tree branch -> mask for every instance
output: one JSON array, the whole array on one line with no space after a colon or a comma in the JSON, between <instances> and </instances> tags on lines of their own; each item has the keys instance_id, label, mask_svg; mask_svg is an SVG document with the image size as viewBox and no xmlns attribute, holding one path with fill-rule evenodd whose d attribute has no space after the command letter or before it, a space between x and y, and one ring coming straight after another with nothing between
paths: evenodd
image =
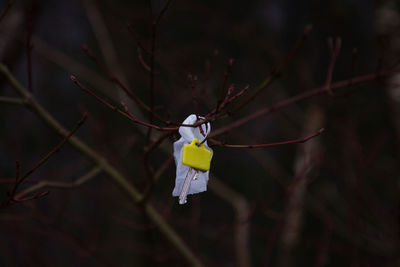
<instances>
[{"instance_id":1,"label":"tree branch","mask_svg":"<svg viewBox=\"0 0 400 267\"><path fill-rule=\"evenodd\" d=\"M11 104L20 105L24 104L24 101L23 100L19 98L9 97L0 97L0 103Z\"/></svg>"},{"instance_id":2,"label":"tree branch","mask_svg":"<svg viewBox=\"0 0 400 267\"><path fill-rule=\"evenodd\" d=\"M319 131L314 134L304 138L279 142L263 144L247 145L239 145L227 144L217 140L210 138L208 139L212 142L217 146L229 148L262 148L290 144L303 143L321 134L324 130L322 127Z\"/></svg>"},{"instance_id":3,"label":"tree branch","mask_svg":"<svg viewBox=\"0 0 400 267\"><path fill-rule=\"evenodd\" d=\"M266 107L261 109L226 126L215 130L210 135L210 137L214 137L224 133L232 130L245 124L250 121L262 116L267 115L299 101L327 93L326 86L324 86L308 91L286 99L279 102L269 107ZM350 79L340 81L332 84L330 88L331 90L348 86L350 84L354 85L376 80L382 77L391 76L399 72L399 70L383 70L383 71L355 77ZM220 117L226 117L226 115Z\"/></svg>"},{"instance_id":4,"label":"tree branch","mask_svg":"<svg viewBox=\"0 0 400 267\"><path fill-rule=\"evenodd\" d=\"M7 5L6 7L0 15L0 22L1 22L8 12L14 3L14 0L9 0Z\"/></svg>"},{"instance_id":5,"label":"tree branch","mask_svg":"<svg viewBox=\"0 0 400 267\"><path fill-rule=\"evenodd\" d=\"M20 178L19 177L20 170L19 163L17 163L16 172L16 180L12 190L9 197L7 201L6 201L0 205L2 207L6 206L15 202L21 202L33 199L36 199L45 196L49 192L43 192L33 196L22 199L17 199L15 196L18 189L21 184L34 172L48 160L57 153L68 140L80 127L85 121L87 117L87 113L85 113L75 126L71 131L71 132L67 134L61 142L47 154L33 167Z\"/></svg>"},{"instance_id":6,"label":"tree branch","mask_svg":"<svg viewBox=\"0 0 400 267\"><path fill-rule=\"evenodd\" d=\"M97 153L85 143L75 136L71 136L68 141L71 145L83 155L92 161L97 166L103 170L113 181L121 187L133 201L138 202L142 196L136 188L116 169L104 158ZM46 124L56 132L62 136L67 136L68 132L50 113L39 104L36 100L13 76L5 65L0 63L0 73L2 73L12 86L24 99L29 99L26 105L31 110ZM157 227L160 231L169 241L182 255L192 266L203 266L199 260L179 236L149 203L144 203L144 209L149 218Z\"/></svg>"},{"instance_id":7,"label":"tree branch","mask_svg":"<svg viewBox=\"0 0 400 267\"><path fill-rule=\"evenodd\" d=\"M76 85L87 93L92 96L98 101L112 110L122 115L126 118L130 120L135 123L140 124L147 127L156 129L162 131L172 131L177 130L180 128L178 127L162 127L149 123L136 119L127 109L127 108L126 104L125 106L124 104L125 112L112 105L103 99L98 96L79 82L76 78L75 76L71 75L70 78Z\"/></svg>"},{"instance_id":8,"label":"tree branch","mask_svg":"<svg viewBox=\"0 0 400 267\"><path fill-rule=\"evenodd\" d=\"M262 84L258 86L254 92L245 100L241 103L236 106L230 113L235 113L246 105L251 101L274 81L278 78L285 69L288 64L296 54L298 50L301 46L304 41L308 36L310 33L312 29L312 25L310 24L304 28L303 32L299 37L291 49L288 54L283 60L262 83Z\"/></svg>"}]
</instances>

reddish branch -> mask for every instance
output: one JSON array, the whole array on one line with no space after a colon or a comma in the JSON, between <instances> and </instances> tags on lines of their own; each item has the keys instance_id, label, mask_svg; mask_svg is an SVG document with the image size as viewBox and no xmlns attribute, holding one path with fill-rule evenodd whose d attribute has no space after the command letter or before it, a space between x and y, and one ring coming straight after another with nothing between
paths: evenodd
<instances>
[{"instance_id":1,"label":"reddish branch","mask_svg":"<svg viewBox=\"0 0 400 267\"><path fill-rule=\"evenodd\" d=\"M87 113L85 113L67 136L55 147L46 155L32 168L28 171L20 178L20 167L18 161L16 167L16 178L15 183L8 199L4 202L0 204L0 207L4 207L12 204L17 202L21 202L30 200L40 198L48 194L48 191L41 192L31 196L21 199L17 199L15 196L19 188L24 181L31 175L41 166L45 163L60 150L63 146L69 139L80 127L84 123L87 118Z\"/></svg>"},{"instance_id":2,"label":"reddish branch","mask_svg":"<svg viewBox=\"0 0 400 267\"><path fill-rule=\"evenodd\" d=\"M140 124L147 127L156 129L162 131L172 131L177 130L180 128L178 127L162 127L149 123L137 119L128 111L127 106L123 104L125 109L125 112L101 98L78 81L75 76L71 75L70 78L77 86L87 93L93 97L98 101L112 110L122 115L126 118L132 121L132 122ZM190 127L194 127L196 126L190 125L183 125L186 126Z\"/></svg>"},{"instance_id":3,"label":"reddish branch","mask_svg":"<svg viewBox=\"0 0 400 267\"><path fill-rule=\"evenodd\" d=\"M231 96L234 90L234 86L232 83L228 89L227 93L224 99L217 109L215 109L205 116L207 118L211 118L216 116L220 114L220 113L227 105L231 103L239 97L243 95L249 88L249 85L247 85L241 90L237 93L232 96Z\"/></svg>"},{"instance_id":4,"label":"reddish branch","mask_svg":"<svg viewBox=\"0 0 400 267\"><path fill-rule=\"evenodd\" d=\"M260 117L267 115L299 101L327 93L326 86L325 84L324 86L299 94L290 98L285 99L269 107L263 108L226 126L213 131L209 136L212 137L219 135L232 130L245 124L248 122ZM392 75L398 73L398 70L384 70L378 73L375 73L359 76L346 80L341 81L331 84L330 88L331 90L348 86L351 84L353 85L375 80L379 79L379 78Z\"/></svg>"},{"instance_id":5,"label":"reddish branch","mask_svg":"<svg viewBox=\"0 0 400 267\"><path fill-rule=\"evenodd\" d=\"M153 118L155 113L154 110L154 105L155 99L154 101L155 93L155 83L154 72L155 66L154 68L155 62L156 45L157 27L162 17L168 8L171 2L171 0L167 0L161 11L155 20L153 17L153 13L152 0L149 0L150 17L152 21L151 45L150 58L150 110L149 119L150 123L153 123ZM149 143L151 136L151 132L152 128L148 128L146 142Z\"/></svg>"},{"instance_id":6,"label":"reddish branch","mask_svg":"<svg viewBox=\"0 0 400 267\"><path fill-rule=\"evenodd\" d=\"M7 5L6 7L0 15L0 22L1 22L8 12L14 3L14 1L12 0L10 0Z\"/></svg>"},{"instance_id":7,"label":"reddish branch","mask_svg":"<svg viewBox=\"0 0 400 267\"><path fill-rule=\"evenodd\" d=\"M126 25L128 29L132 34L135 41L138 47L139 48L145 52L149 55L151 54L150 51L149 51L144 47L139 38L137 34L134 30L130 23L128 22L126 22Z\"/></svg>"},{"instance_id":8,"label":"reddish branch","mask_svg":"<svg viewBox=\"0 0 400 267\"><path fill-rule=\"evenodd\" d=\"M351 77L349 81L350 82L348 86L350 87L352 84L352 78L354 75L356 67L355 68L356 64L358 51L355 47L352 52L352 59L351 70L350 77Z\"/></svg>"},{"instance_id":9,"label":"reddish branch","mask_svg":"<svg viewBox=\"0 0 400 267\"><path fill-rule=\"evenodd\" d=\"M221 86L218 97L216 109L218 112L219 108L219 107L222 103L222 99L225 92L226 84L234 62L234 59L230 59L229 58L228 63L226 70L224 74L223 80ZM228 92L229 94L229 89Z\"/></svg>"},{"instance_id":10,"label":"reddish branch","mask_svg":"<svg viewBox=\"0 0 400 267\"><path fill-rule=\"evenodd\" d=\"M152 72L153 71L147 64L144 60L141 52L141 48L139 46L137 49L138 57L139 61L143 67L143 68L149 72Z\"/></svg>"},{"instance_id":11,"label":"reddish branch","mask_svg":"<svg viewBox=\"0 0 400 267\"><path fill-rule=\"evenodd\" d=\"M208 139L215 144L215 145L228 148L262 148L276 146L285 145L290 144L303 143L321 134L324 130L322 127L319 131L314 134L304 138L286 141L272 143L260 144L251 145L249 144L239 145L227 144L216 140L211 138Z\"/></svg>"},{"instance_id":12,"label":"reddish branch","mask_svg":"<svg viewBox=\"0 0 400 267\"><path fill-rule=\"evenodd\" d=\"M339 54L341 47L341 38L339 36L336 40L336 43L334 48L333 43L332 37L328 39L328 43L330 54L330 61L327 73L326 84L325 84L327 92L331 95L333 96L333 91L332 93L331 87L332 77L337 58Z\"/></svg>"},{"instance_id":13,"label":"reddish branch","mask_svg":"<svg viewBox=\"0 0 400 267\"><path fill-rule=\"evenodd\" d=\"M34 0L31 0L31 3L30 8L28 12L27 29L26 51L27 59L27 64L28 84L28 89L31 93L33 91L32 84L32 60L31 53L32 47L31 38L33 30L33 14L34 4Z\"/></svg>"},{"instance_id":14,"label":"reddish branch","mask_svg":"<svg viewBox=\"0 0 400 267\"><path fill-rule=\"evenodd\" d=\"M98 66L99 66L102 71L108 76L110 80L116 84L133 100L142 108L147 111L150 111L150 109L146 104L142 102L140 98L138 97L115 76L104 64L100 62L96 56L88 49L87 45L82 45L82 49L87 56Z\"/></svg>"},{"instance_id":15,"label":"reddish branch","mask_svg":"<svg viewBox=\"0 0 400 267\"><path fill-rule=\"evenodd\" d=\"M303 33L301 34L291 49L288 54L278 66L278 67L273 70L272 72L262 84L244 101L236 106L231 112L232 113L233 113L239 110L245 106L274 81L278 78L285 69L288 64L296 54L298 50L301 46L310 33L312 29L312 25L307 25L304 29Z\"/></svg>"},{"instance_id":16,"label":"reddish branch","mask_svg":"<svg viewBox=\"0 0 400 267\"><path fill-rule=\"evenodd\" d=\"M195 90L196 88L195 82L197 81L197 76L195 76L193 77L189 72L188 79L190 83L191 87L192 100L196 116L198 121L200 120L199 115L199 107L197 99ZM202 131L201 127L200 128Z\"/></svg>"},{"instance_id":17,"label":"reddish branch","mask_svg":"<svg viewBox=\"0 0 400 267\"><path fill-rule=\"evenodd\" d=\"M162 142L172 135L171 131L161 135L161 136L151 144L147 147L146 147L143 159L145 170L149 181L146 189L141 200L143 203L147 200L151 193L153 189L156 182L161 174L160 172L154 173L154 172L151 166L150 161L150 157L152 152L161 145ZM169 160L167 160L167 163L163 164L163 168L162 167L163 172L169 165ZM166 164L168 166L164 166Z\"/></svg>"},{"instance_id":18,"label":"reddish branch","mask_svg":"<svg viewBox=\"0 0 400 267\"><path fill-rule=\"evenodd\" d=\"M81 83L79 82L75 76L71 75L70 78L78 87L93 97L98 101L112 110L118 113L135 123L141 124L141 125L161 131L173 131L178 130L180 126L189 127L197 127L208 122L214 120L217 114L208 118L203 119L193 124L183 124L175 122L166 122L170 125L178 125L173 127L163 127L150 123L145 122L135 118L129 111L127 106L123 103L121 103L125 110L125 111L120 110L119 108L111 104L97 95L93 92L87 88Z\"/></svg>"},{"instance_id":19,"label":"reddish branch","mask_svg":"<svg viewBox=\"0 0 400 267\"><path fill-rule=\"evenodd\" d=\"M89 58L102 69L102 71L106 73L110 80L119 86L130 98L136 102L139 106L140 107L148 112L152 113L155 118L166 125L179 125L178 123L172 122L165 120L160 116L156 113L148 106L127 87L103 64L98 60L96 56L88 49L87 45L82 45L82 49Z\"/></svg>"}]
</instances>

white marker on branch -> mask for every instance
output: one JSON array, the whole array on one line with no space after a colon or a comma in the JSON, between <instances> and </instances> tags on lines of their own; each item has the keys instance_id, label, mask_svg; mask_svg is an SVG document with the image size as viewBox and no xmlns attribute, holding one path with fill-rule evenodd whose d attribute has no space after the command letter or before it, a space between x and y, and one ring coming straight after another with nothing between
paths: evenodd
<instances>
[{"instance_id":1,"label":"white marker on branch","mask_svg":"<svg viewBox=\"0 0 400 267\"><path fill-rule=\"evenodd\" d=\"M211 160L213 153L212 149L208 146L207 141L202 142L209 134L212 129L209 122L196 127L190 127L180 126L179 131L181 138L174 143L174 154L175 162L177 167L175 185L172 195L175 196L179 196L179 204L185 204L187 195L200 193L206 191L209 177L209 172ZM197 121L197 116L193 114L184 120L182 124L191 125L195 124ZM204 119L202 116L198 119Z\"/></svg>"}]
</instances>

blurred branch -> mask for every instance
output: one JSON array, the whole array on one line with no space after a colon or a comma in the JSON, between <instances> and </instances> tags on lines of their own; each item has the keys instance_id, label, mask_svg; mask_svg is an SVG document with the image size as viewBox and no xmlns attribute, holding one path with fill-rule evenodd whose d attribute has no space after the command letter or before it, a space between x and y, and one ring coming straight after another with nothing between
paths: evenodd
<instances>
[{"instance_id":1,"label":"blurred branch","mask_svg":"<svg viewBox=\"0 0 400 267\"><path fill-rule=\"evenodd\" d=\"M151 69L144 60L142 54L141 50L142 50L139 46L137 49L138 57L139 61L143 67L146 71L150 72L155 71ZM155 74L158 74L158 72L155 72Z\"/></svg>"},{"instance_id":2,"label":"blurred branch","mask_svg":"<svg viewBox=\"0 0 400 267\"><path fill-rule=\"evenodd\" d=\"M314 134L301 139L298 139L286 141L271 143L264 144L246 145L238 145L226 144L220 141L210 138L208 139L213 143L218 146L230 148L262 148L276 146L289 144L302 143L306 142L311 139L321 134L324 130L324 128L321 128L318 132Z\"/></svg>"},{"instance_id":3,"label":"blurred branch","mask_svg":"<svg viewBox=\"0 0 400 267\"><path fill-rule=\"evenodd\" d=\"M199 122L192 124L179 124L177 123L179 126L171 127L163 127L153 124L142 121L138 119L131 113L130 112L126 104L122 102L123 108L124 106L125 111L123 111L100 97L80 83L75 76L71 75L70 78L78 87L93 97L99 102L106 106L110 109L118 113L135 123L145 126L149 128L153 128L160 131L175 131L179 129L179 127L183 126L188 127L196 127L209 121L209 119L200 120ZM175 123L171 123L171 124L175 124Z\"/></svg>"},{"instance_id":4,"label":"blurred branch","mask_svg":"<svg viewBox=\"0 0 400 267\"><path fill-rule=\"evenodd\" d=\"M27 19L27 27L26 48L27 65L28 83L28 89L31 93L33 91L32 82L32 58L31 54L32 48L32 44L31 40L33 29L33 22L34 4L34 0L30 0L30 5L29 10L27 14L28 18Z\"/></svg>"},{"instance_id":5,"label":"blurred branch","mask_svg":"<svg viewBox=\"0 0 400 267\"><path fill-rule=\"evenodd\" d=\"M294 169L295 175L294 180L288 188L288 198L285 210L285 214L282 227L281 245L278 260L278 266L283 267L296 266L295 252L298 246L303 225L303 214L304 214L307 186L310 180L310 174L313 170L318 168L318 159L320 156L320 147L319 142L315 140L314 142L310 142L298 148L297 155L294 164ZM308 110L307 114L308 121L302 131L307 132L316 127L321 127L323 124L323 116L322 111L315 107Z\"/></svg>"},{"instance_id":6,"label":"blurred branch","mask_svg":"<svg viewBox=\"0 0 400 267\"><path fill-rule=\"evenodd\" d=\"M92 52L88 49L87 45L82 45L82 49L87 56L95 63L99 66L102 71L107 75L112 82L116 84L133 100L138 104L138 106L147 111L151 112L151 109L135 94L118 79L105 65L100 62L95 55L91 53Z\"/></svg>"},{"instance_id":7,"label":"blurred branch","mask_svg":"<svg viewBox=\"0 0 400 267\"><path fill-rule=\"evenodd\" d=\"M42 180L40 181L36 184L24 190L17 194L16 193L16 198L19 199L42 188L49 188L70 189L75 188L89 181L95 177L103 171L100 167L94 167L93 169L81 177L72 182L66 183L68 182L58 182L46 180Z\"/></svg>"},{"instance_id":8,"label":"blurred branch","mask_svg":"<svg viewBox=\"0 0 400 267\"><path fill-rule=\"evenodd\" d=\"M23 100L19 98L9 97L0 97L0 103L11 104L15 104L20 105L24 104L24 101Z\"/></svg>"},{"instance_id":9,"label":"blurred branch","mask_svg":"<svg viewBox=\"0 0 400 267\"><path fill-rule=\"evenodd\" d=\"M283 60L262 83L262 84L258 86L252 94L245 100L230 111L231 115L236 112L245 106L251 101L274 81L278 78L285 69L288 64L296 54L298 50L301 46L310 33L312 29L312 25L310 24L304 28L303 33L299 37L291 49L288 54Z\"/></svg>"},{"instance_id":10,"label":"blurred branch","mask_svg":"<svg viewBox=\"0 0 400 267\"><path fill-rule=\"evenodd\" d=\"M64 138L59 144L44 157L30 170L20 179L20 183L35 171L48 160L56 153L60 150L63 145L68 141L70 137L75 134L75 133L87 119L87 113L84 113L82 117L74 127Z\"/></svg>"},{"instance_id":11,"label":"blurred branch","mask_svg":"<svg viewBox=\"0 0 400 267\"><path fill-rule=\"evenodd\" d=\"M217 195L232 206L234 209L236 214L235 235L235 253L237 261L237 266L242 267L247 267L251 266L250 248L249 239L250 226L249 215L250 211L247 200L242 196L223 183L214 175L212 175L209 184Z\"/></svg>"},{"instance_id":12,"label":"blurred branch","mask_svg":"<svg viewBox=\"0 0 400 267\"><path fill-rule=\"evenodd\" d=\"M234 62L234 59L229 59L228 62L228 64L225 72L224 73L223 81L222 82L218 96L216 109L214 110L218 111L219 109L220 104L221 106L223 96L225 92L226 84L229 75Z\"/></svg>"},{"instance_id":13,"label":"blurred branch","mask_svg":"<svg viewBox=\"0 0 400 267\"><path fill-rule=\"evenodd\" d=\"M267 115L299 101L327 93L326 86L325 84L324 86L311 90L283 100L275 104L270 107L266 107L259 110L247 116L237 120L230 124L214 131L210 135L210 137L214 137L234 129L241 126L246 123L255 119L262 116ZM385 77L391 76L398 73L398 70L386 69L388 70L383 70L378 73L373 73L365 75L358 76L353 78L333 83L330 88L331 90L334 89L345 87L351 84L354 85L376 80Z\"/></svg>"},{"instance_id":14,"label":"blurred branch","mask_svg":"<svg viewBox=\"0 0 400 267\"><path fill-rule=\"evenodd\" d=\"M1 22L8 12L14 3L14 0L9 0L7 5L5 9L1 12L0 17L0 22Z\"/></svg>"},{"instance_id":15,"label":"blurred branch","mask_svg":"<svg viewBox=\"0 0 400 267\"><path fill-rule=\"evenodd\" d=\"M128 110L126 105L124 105L125 111L125 112L112 105L94 93L83 85L77 80L75 76L71 75L70 77L73 82L80 88L92 96L98 101L112 110L115 111L135 123L137 123L147 127L156 129L162 131L171 131L179 129L179 127L162 127L149 123L136 119Z\"/></svg>"},{"instance_id":16,"label":"blurred branch","mask_svg":"<svg viewBox=\"0 0 400 267\"><path fill-rule=\"evenodd\" d=\"M170 137L172 133L170 132L166 132L168 133L165 133L159 137L153 142L148 146L145 149L143 159L145 170L149 179L148 178L149 181L146 189L141 200L141 202L146 201L150 195L153 189L155 184L159 177L165 169L160 170L158 170L162 172L157 173L158 178L154 173L150 164L150 156L152 151L160 146L163 141ZM166 168L167 166L163 167Z\"/></svg>"},{"instance_id":17,"label":"blurred branch","mask_svg":"<svg viewBox=\"0 0 400 267\"><path fill-rule=\"evenodd\" d=\"M150 58L150 74L149 78L150 90L150 107L149 122L153 124L153 118L156 115L154 110L155 96L155 75L154 77L155 71L156 49L156 41L158 26L160 21L162 17L165 13L169 6L172 1L170 0L166 0L165 4L156 19L154 19L153 14L152 0L149 0L150 15L152 23L151 39ZM146 136L146 143L150 143L152 128L148 128Z\"/></svg>"},{"instance_id":18,"label":"blurred branch","mask_svg":"<svg viewBox=\"0 0 400 267\"><path fill-rule=\"evenodd\" d=\"M48 192L41 193L37 195L23 199L19 199L15 196L19 187L27 178L56 153L57 153L68 140L80 127L85 121L88 115L85 113L72 130L66 135L62 141L45 156L31 169L23 176L19 179L19 172L20 168L19 163L17 163L16 172L16 180L12 190L8 199L8 200L1 204L0 205L2 208L15 202L21 202L42 197L42 196L47 195Z\"/></svg>"},{"instance_id":19,"label":"blurred branch","mask_svg":"<svg viewBox=\"0 0 400 267\"><path fill-rule=\"evenodd\" d=\"M234 89L234 85L233 84L229 86L227 93L223 101L218 105L216 109L212 110L212 111L204 117L208 118L213 117L217 117L224 108L235 100L239 97L243 95L249 88L249 85L247 85L241 90L239 92L232 96L230 95L233 93ZM230 111L226 112L229 113L229 112Z\"/></svg>"},{"instance_id":20,"label":"blurred branch","mask_svg":"<svg viewBox=\"0 0 400 267\"><path fill-rule=\"evenodd\" d=\"M169 7L172 2L172 0L166 0L166 1L162 9L159 14L154 23L157 25L159 24L161 19ZM151 0L150 1L151 3Z\"/></svg>"},{"instance_id":21,"label":"blurred branch","mask_svg":"<svg viewBox=\"0 0 400 267\"><path fill-rule=\"evenodd\" d=\"M115 74L115 76L119 77L123 82L123 83L127 83L127 79L125 77L118 61L118 56L115 48L112 41L111 35L106 24L103 16L95 0L84 0L83 2L86 12L88 18L100 48L103 56L107 65Z\"/></svg>"},{"instance_id":22,"label":"blurred branch","mask_svg":"<svg viewBox=\"0 0 400 267\"><path fill-rule=\"evenodd\" d=\"M100 168L117 184L126 192L133 201L138 202L142 196L136 188L128 182L128 180L104 158L98 154L76 136L71 136L68 140L71 145ZM2 73L11 85L20 95L24 99L28 100L25 105L31 110L46 124L56 132L62 136L66 137L68 135L68 131L42 106L35 99L13 76L5 65L0 63L0 73ZM151 220L158 228L161 232L192 266L202 266L199 260L176 233L151 205L148 203L144 203L144 210Z\"/></svg>"},{"instance_id":23,"label":"blurred branch","mask_svg":"<svg viewBox=\"0 0 400 267\"><path fill-rule=\"evenodd\" d=\"M340 51L341 47L341 38L339 37L337 37L335 47L333 46L333 42L332 38L330 38L328 39L328 43L330 54L330 61L327 73L326 84L326 88L327 92L331 95L333 95L331 88L332 77L336 61Z\"/></svg>"},{"instance_id":24,"label":"blurred branch","mask_svg":"<svg viewBox=\"0 0 400 267\"><path fill-rule=\"evenodd\" d=\"M135 41L138 47L138 49L140 49L142 50L149 55L152 53L146 49L141 42L137 34L134 30L132 26L129 22L126 22L126 25L128 29L131 33L132 34Z\"/></svg>"}]
</instances>

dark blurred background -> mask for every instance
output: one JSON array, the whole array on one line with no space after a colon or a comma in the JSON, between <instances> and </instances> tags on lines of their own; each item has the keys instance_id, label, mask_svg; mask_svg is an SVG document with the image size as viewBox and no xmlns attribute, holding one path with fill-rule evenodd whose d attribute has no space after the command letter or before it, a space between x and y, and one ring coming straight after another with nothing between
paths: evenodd
<instances>
[{"instance_id":1,"label":"dark blurred background","mask_svg":"<svg viewBox=\"0 0 400 267\"><path fill-rule=\"evenodd\" d=\"M260 117L216 138L221 141L236 144L253 144L274 142L305 137L325 127L325 133L306 143L259 149L239 149L215 147L208 192L192 196L186 205L180 206L172 195L176 169L172 163L161 177L149 200L206 266L396 266L400 265L399 250L400 106L400 75L336 89L333 96L325 94L292 104L270 115ZM397 1L343 0L335 1L254 0L249 1L173 1L157 27L155 69L155 105L158 113L179 123L195 111L188 74L197 75L196 90L201 114L206 114L215 107L229 58L235 60L227 82L240 89L249 84L251 93L282 62L307 25L312 24L313 29L280 77L243 109L228 118L215 121L211 126L215 130L258 110L295 95L324 85L330 57L327 38L342 37L342 46L333 75L333 82L348 80L353 76L375 73L396 65L400 55L400 7ZM137 108L81 50L83 44L146 103L150 102L149 83L150 75L141 62L149 63L150 57L142 51L138 54L137 38L149 49L151 45L151 22L148 1L77 1L15 1L0 24L0 61L6 64L24 86L28 86L27 57L26 45L29 28L32 27L32 85L34 96L69 130L86 110L90 117L77 134L127 176L132 184L143 189L147 179L143 164L146 128L134 124L101 105L74 85L69 78L72 73L88 87L112 103L126 102L134 115L147 121L148 116ZM0 211L0 266L187 266L183 258L154 227L144 213L105 174L75 189L51 189L47 197L6 207ZM39 120L33 113L21 106L0 104L0 201L5 200L12 185L9 181L15 174L15 162L20 161L22 173L28 170L60 141L60 137ZM37 180L74 181L92 168L92 163L67 144L43 166L36 171L22 187L28 187ZM156 170L171 156L172 138L151 154L151 165ZM4 78L0 78L1 96L17 96ZM155 16L161 11L165 1L151 1ZM0 11L4 11L9 1L1 0ZM126 25L127 21L134 30L133 35Z\"/></svg>"}]
</instances>

